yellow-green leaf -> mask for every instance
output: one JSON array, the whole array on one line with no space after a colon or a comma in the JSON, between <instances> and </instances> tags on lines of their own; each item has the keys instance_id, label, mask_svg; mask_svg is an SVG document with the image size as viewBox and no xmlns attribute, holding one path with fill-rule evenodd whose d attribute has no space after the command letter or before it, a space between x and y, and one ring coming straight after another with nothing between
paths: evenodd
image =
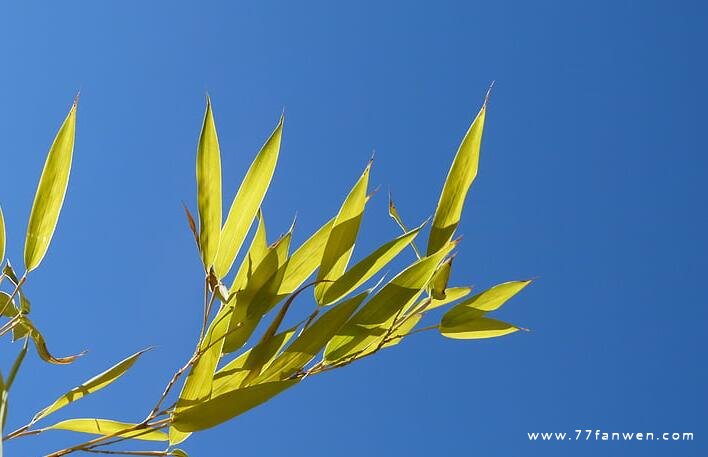
<instances>
[{"instance_id":1,"label":"yellow-green leaf","mask_svg":"<svg viewBox=\"0 0 708 457\"><path fill-rule=\"evenodd\" d=\"M317 268L320 264L323 253L334 221L334 217L321 227L306 241L294 252L288 261L281 286L279 291L279 295L287 295L297 290L304 282Z\"/></svg>"},{"instance_id":2,"label":"yellow-green leaf","mask_svg":"<svg viewBox=\"0 0 708 457\"><path fill-rule=\"evenodd\" d=\"M272 245L268 247L268 252L258 264L255 270L249 277L244 288L236 291L234 300L234 311L230 318L229 327L223 349L226 354L238 349L248 340L263 316L285 296L277 292L280 288L285 271L292 234L292 226L291 230Z\"/></svg>"},{"instance_id":3,"label":"yellow-green leaf","mask_svg":"<svg viewBox=\"0 0 708 457\"><path fill-rule=\"evenodd\" d=\"M235 390L246 386L245 379L254 372L256 376L261 373L261 370L269 366L272 361L275 357L289 341L297 329L293 327L274 336L266 341L260 343L246 351L238 357L230 362L222 368L215 374L212 395L217 396L228 391Z\"/></svg>"},{"instance_id":4,"label":"yellow-green leaf","mask_svg":"<svg viewBox=\"0 0 708 457\"><path fill-rule=\"evenodd\" d=\"M494 319L482 317L466 319L455 322L440 323L440 333L448 338L457 339L481 339L501 336L518 331L520 328L508 323ZM467 314L472 314L469 310ZM479 313L484 313L480 310Z\"/></svg>"},{"instance_id":5,"label":"yellow-green leaf","mask_svg":"<svg viewBox=\"0 0 708 457\"><path fill-rule=\"evenodd\" d=\"M50 405L43 409L35 415L32 421L34 423L41 419L71 403L76 401L107 386L115 381L131 368L140 356L149 349L145 349L134 354L128 357L107 370L79 385L60 397Z\"/></svg>"},{"instance_id":6,"label":"yellow-green leaf","mask_svg":"<svg viewBox=\"0 0 708 457\"><path fill-rule=\"evenodd\" d=\"M412 242L421 230L423 225L394 239L382 245L372 253L360 261L331 284L325 291L322 298L321 305L326 305L332 303L345 296L368 280L397 256L402 250Z\"/></svg>"},{"instance_id":7,"label":"yellow-green leaf","mask_svg":"<svg viewBox=\"0 0 708 457\"><path fill-rule=\"evenodd\" d=\"M218 277L221 278L228 273L240 248L244 241L254 218L264 198L271 181L276 165L280 149L284 117L281 116L277 126L252 163L241 184L231 207L221 233L221 240L214 265Z\"/></svg>"},{"instance_id":8,"label":"yellow-green leaf","mask_svg":"<svg viewBox=\"0 0 708 457\"><path fill-rule=\"evenodd\" d=\"M195 404L206 400L211 396L213 379L216 367L220 359L225 336L228 329L229 321L233 308L229 306L222 306L218 313L210 324L204 337L199 345L200 355L192 367L184 384L175 408L178 410L189 407Z\"/></svg>"},{"instance_id":9,"label":"yellow-green leaf","mask_svg":"<svg viewBox=\"0 0 708 457\"><path fill-rule=\"evenodd\" d=\"M459 223L465 199L468 191L477 174L481 141L486 113L486 100L477 116L469 128L459 147L445 181L432 224L427 250L428 255L437 251L451 240Z\"/></svg>"},{"instance_id":10,"label":"yellow-green leaf","mask_svg":"<svg viewBox=\"0 0 708 457\"><path fill-rule=\"evenodd\" d=\"M22 316L20 323L27 331L34 342L37 352L41 359L47 362L60 365L69 364L79 357L85 354L85 352L65 357L56 357L51 354L48 349L44 338L37 328L34 325L26 316Z\"/></svg>"},{"instance_id":11,"label":"yellow-green leaf","mask_svg":"<svg viewBox=\"0 0 708 457\"><path fill-rule=\"evenodd\" d=\"M175 411L172 427L181 432L193 432L213 427L241 414L267 401L296 384L300 380L291 380L263 383L228 392L186 409Z\"/></svg>"},{"instance_id":12,"label":"yellow-green leaf","mask_svg":"<svg viewBox=\"0 0 708 457\"><path fill-rule=\"evenodd\" d=\"M440 301L446 299L446 290L451 270L451 268L453 257L449 258L440 265L435 273L431 282L431 295L434 300Z\"/></svg>"},{"instance_id":13,"label":"yellow-green leaf","mask_svg":"<svg viewBox=\"0 0 708 457\"><path fill-rule=\"evenodd\" d=\"M104 419L84 418L77 418L63 421L48 427L46 429L64 430L105 436L109 436L123 437L132 439L152 441L168 441L167 433L157 430L136 429L139 425Z\"/></svg>"},{"instance_id":14,"label":"yellow-green leaf","mask_svg":"<svg viewBox=\"0 0 708 457\"><path fill-rule=\"evenodd\" d=\"M203 263L207 272L213 263L219 246L222 218L222 194L220 149L212 110L211 99L207 96L205 113L197 150L196 173L199 222L199 244Z\"/></svg>"},{"instance_id":15,"label":"yellow-green leaf","mask_svg":"<svg viewBox=\"0 0 708 457\"><path fill-rule=\"evenodd\" d=\"M254 271L267 254L268 250L265 221L263 214L260 210L257 216L258 224L247 253L238 270L230 289L230 293L234 293L242 289L246 286L247 280L252 276Z\"/></svg>"},{"instance_id":16,"label":"yellow-green leaf","mask_svg":"<svg viewBox=\"0 0 708 457\"><path fill-rule=\"evenodd\" d=\"M444 306L465 297L471 293L472 288L468 287L451 287L446 289L446 297L440 300L432 299L432 301L426 306L425 311L427 311Z\"/></svg>"},{"instance_id":17,"label":"yellow-green leaf","mask_svg":"<svg viewBox=\"0 0 708 457\"><path fill-rule=\"evenodd\" d=\"M338 331L336 336L331 339L325 350L325 360L330 363L343 359L356 356L373 344L380 342L387 334L398 314L409 305L417 299L428 284L441 261L454 247L455 243L449 243L445 248L434 254L417 261L405 269L395 277L379 291Z\"/></svg>"},{"instance_id":18,"label":"yellow-green leaf","mask_svg":"<svg viewBox=\"0 0 708 457\"><path fill-rule=\"evenodd\" d=\"M336 217L326 243L317 277L318 281L332 281L338 279L345 271L351 257L363 214L366 201L371 162L369 162L363 173L345 200ZM315 287L315 298L320 305L324 302L324 294L330 286L331 282L320 282Z\"/></svg>"},{"instance_id":19,"label":"yellow-green leaf","mask_svg":"<svg viewBox=\"0 0 708 457\"><path fill-rule=\"evenodd\" d=\"M55 230L63 203L68 183L72 160L74 146L77 104L75 101L60 128L50 148L36 192L28 224L24 249L24 260L27 271L33 270L40 264L46 253Z\"/></svg>"},{"instance_id":20,"label":"yellow-green leaf","mask_svg":"<svg viewBox=\"0 0 708 457\"><path fill-rule=\"evenodd\" d=\"M344 324L368 295L370 291L366 291L338 304L319 318L316 322L306 329L302 333L281 355L276 358L263 374L256 383L281 380L286 379L309 363L325 346L328 342Z\"/></svg>"},{"instance_id":21,"label":"yellow-green leaf","mask_svg":"<svg viewBox=\"0 0 708 457\"><path fill-rule=\"evenodd\" d=\"M512 281L503 283L492 287L463 301L451 309L446 315L449 318L454 318L457 313L462 312L469 307L487 312L496 310L500 307L508 300L519 292L529 284L531 283L531 280L525 280L523 281Z\"/></svg>"}]
</instances>

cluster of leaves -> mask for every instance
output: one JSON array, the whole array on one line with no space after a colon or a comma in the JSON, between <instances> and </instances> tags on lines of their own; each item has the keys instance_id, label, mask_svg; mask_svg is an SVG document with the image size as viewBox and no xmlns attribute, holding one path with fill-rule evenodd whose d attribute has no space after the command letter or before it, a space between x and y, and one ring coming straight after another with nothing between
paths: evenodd
<instances>
[{"instance_id":1,"label":"cluster of leaves","mask_svg":"<svg viewBox=\"0 0 708 457\"><path fill-rule=\"evenodd\" d=\"M141 422L128 423L96 418L77 418L36 429L35 424L61 408L104 387L121 377L145 351L140 351L70 391L36 414L28 424L2 437L6 440L57 429L93 434L98 437L49 455L55 457L78 451L107 452L104 447L127 440L168 442L163 450L109 452L137 455L187 455L176 446L195 432L219 425L270 399L311 376L341 367L398 344L413 333L437 329L442 336L458 339L490 338L515 332L521 328L486 316L528 285L529 281L506 282L470 297L471 288L447 285L459 240L454 238L468 190L477 175L479 153L487 106L487 99L461 142L447 177L431 224L425 252L414 243L426 224L408 230L391 199L388 214L401 227L401 235L384 243L357 262L349 265L369 195L370 161L342 203L338 212L296 249L290 249L294 225L274 243L267 243L265 217L260 209L278 162L284 119L280 121L251 164L224 221L222 211L221 157L211 103L209 98L198 143L196 166L198 221L184 208L204 269L204 301L200 335L191 358L171 378L154 407ZM73 146L76 109L75 103L50 149L30 218L25 247L25 273L19 279L7 261L0 280L8 278L12 293L2 292L3 316L7 318L0 335L13 331L13 339L25 342L6 379L0 378L0 416L4 425L8 393L31 340L41 358L52 363L69 363L76 357L56 358L47 351L45 341L29 319L30 305L22 289L28 273L38 266L45 254L57 221L68 181ZM293 326L283 328L295 297L308 290L313 292L312 311ZM375 277L409 246L415 255L411 263L387 281ZM426 312L451 304L438 325L417 327ZM255 221L256 229L237 269L233 265L245 243ZM4 253L4 223L0 212L1 242ZM182 381L181 389L169 406L164 407Z\"/></svg>"}]
</instances>

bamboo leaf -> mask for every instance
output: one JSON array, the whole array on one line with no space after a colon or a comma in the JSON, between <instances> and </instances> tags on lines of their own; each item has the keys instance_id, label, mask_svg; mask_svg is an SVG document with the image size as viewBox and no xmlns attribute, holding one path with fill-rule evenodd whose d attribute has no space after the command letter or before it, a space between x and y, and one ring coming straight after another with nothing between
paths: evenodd
<instances>
[{"instance_id":1,"label":"bamboo leaf","mask_svg":"<svg viewBox=\"0 0 708 457\"><path fill-rule=\"evenodd\" d=\"M136 424L127 423L104 419L86 418L77 418L63 421L48 427L46 429L62 430L106 436L113 435L126 438L151 441L168 441L168 435L162 431L156 430L147 431L143 429L134 430L139 426Z\"/></svg>"},{"instance_id":2,"label":"bamboo leaf","mask_svg":"<svg viewBox=\"0 0 708 457\"><path fill-rule=\"evenodd\" d=\"M221 241L214 265L217 275L221 278L228 273L240 248L246 236L254 218L264 198L271 181L279 155L284 119L282 115L277 126L252 163L241 184L231 207L221 233Z\"/></svg>"},{"instance_id":3,"label":"bamboo leaf","mask_svg":"<svg viewBox=\"0 0 708 457\"><path fill-rule=\"evenodd\" d=\"M435 300L440 301L446 299L446 290L450 274L453 257L450 257L443 262L435 273L431 282L431 297Z\"/></svg>"},{"instance_id":4,"label":"bamboo leaf","mask_svg":"<svg viewBox=\"0 0 708 457\"><path fill-rule=\"evenodd\" d=\"M459 223L466 196L469 189L477 174L480 149L487 105L486 100L477 116L469 128L459 147L444 184L435 214L429 238L427 250L428 255L437 251L451 240Z\"/></svg>"},{"instance_id":5,"label":"bamboo leaf","mask_svg":"<svg viewBox=\"0 0 708 457\"><path fill-rule=\"evenodd\" d=\"M263 374L255 383L284 380L302 368L308 363L324 348L327 343L345 323L371 291L366 291L336 305L322 316L311 326L303 331L301 335L279 356L273 362Z\"/></svg>"},{"instance_id":6,"label":"bamboo leaf","mask_svg":"<svg viewBox=\"0 0 708 457\"><path fill-rule=\"evenodd\" d=\"M446 289L446 295L445 299L437 300L433 298L428 306L426 306L425 311L429 311L433 309L441 307L463 298L470 294L472 289L469 287L451 287Z\"/></svg>"},{"instance_id":7,"label":"bamboo leaf","mask_svg":"<svg viewBox=\"0 0 708 457\"><path fill-rule=\"evenodd\" d=\"M72 160L74 146L77 102L75 101L59 130L50 148L36 192L28 224L24 249L24 260L27 272L33 270L40 264L46 253L55 230L63 203L68 183Z\"/></svg>"},{"instance_id":8,"label":"bamboo leaf","mask_svg":"<svg viewBox=\"0 0 708 457\"><path fill-rule=\"evenodd\" d=\"M28 344L29 340L26 338L22 348L18 354L9 372L7 380L3 389L9 392L14 382L16 376L23 362L27 352L28 348Z\"/></svg>"},{"instance_id":9,"label":"bamboo leaf","mask_svg":"<svg viewBox=\"0 0 708 457\"><path fill-rule=\"evenodd\" d=\"M217 396L228 391L235 390L246 386L245 379L255 372L256 377L264 369L269 366L272 361L276 356L289 341L295 332L296 328L294 327L275 335L269 339L254 346L226 365L217 372L214 377L213 391L213 395Z\"/></svg>"},{"instance_id":10,"label":"bamboo leaf","mask_svg":"<svg viewBox=\"0 0 708 457\"><path fill-rule=\"evenodd\" d=\"M322 281L315 286L315 298L320 305L324 302L324 295L330 285L329 281L337 280L345 271L353 251L367 198L367 192L371 163L369 162L361 176L346 198L335 219L327 240L316 280Z\"/></svg>"},{"instance_id":11,"label":"bamboo leaf","mask_svg":"<svg viewBox=\"0 0 708 457\"><path fill-rule=\"evenodd\" d=\"M226 354L241 348L252 334L264 314L285 297L278 294L285 272L292 235L292 226L291 230L272 245L268 247L268 252L258 265L253 273L249 278L244 288L235 292L234 305L234 311L230 317L229 327L223 349Z\"/></svg>"},{"instance_id":12,"label":"bamboo leaf","mask_svg":"<svg viewBox=\"0 0 708 457\"><path fill-rule=\"evenodd\" d=\"M460 303L447 312L443 319L455 319L458 313L463 313L468 309L478 309L486 312L495 310L502 306L505 302L515 295L532 282L531 280L513 281L502 283L469 298Z\"/></svg>"},{"instance_id":13,"label":"bamboo leaf","mask_svg":"<svg viewBox=\"0 0 708 457\"><path fill-rule=\"evenodd\" d=\"M398 314L418 298L428 284L442 259L455 247L455 243L449 243L445 248L434 254L417 261L402 271L373 296L337 333L329 342L325 350L325 361L329 363L355 356L374 344L386 337L388 331L392 326Z\"/></svg>"},{"instance_id":14,"label":"bamboo leaf","mask_svg":"<svg viewBox=\"0 0 708 457\"><path fill-rule=\"evenodd\" d=\"M46 407L36 414L32 420L33 423L42 419L71 403L76 401L107 386L115 381L128 371L142 354L150 349L145 349L134 354L126 358L105 371L88 380L61 396L50 405Z\"/></svg>"},{"instance_id":15,"label":"bamboo leaf","mask_svg":"<svg viewBox=\"0 0 708 457\"><path fill-rule=\"evenodd\" d=\"M71 363L79 357L85 354L85 352L65 357L56 357L51 354L48 349L44 338L37 328L34 325L26 316L22 316L20 322L27 330L35 345L38 354L43 361L55 364L62 365Z\"/></svg>"},{"instance_id":16,"label":"bamboo leaf","mask_svg":"<svg viewBox=\"0 0 708 457\"><path fill-rule=\"evenodd\" d=\"M326 289L322 297L321 305L326 305L335 302L357 288L377 273L399 254L403 249L411 243L422 229L423 225L394 239L384 244L344 273Z\"/></svg>"},{"instance_id":17,"label":"bamboo leaf","mask_svg":"<svg viewBox=\"0 0 708 457\"><path fill-rule=\"evenodd\" d=\"M220 151L210 98L207 96L205 113L197 150L196 173L199 222L199 245L205 270L209 271L213 263L219 246L222 218L222 196Z\"/></svg>"},{"instance_id":18,"label":"bamboo leaf","mask_svg":"<svg viewBox=\"0 0 708 457\"><path fill-rule=\"evenodd\" d=\"M321 227L292 254L287 264L282 283L278 295L287 295L298 289L305 281L317 268L320 264L327 241L333 224L335 220L334 218L327 222Z\"/></svg>"},{"instance_id":19,"label":"bamboo leaf","mask_svg":"<svg viewBox=\"0 0 708 457\"><path fill-rule=\"evenodd\" d=\"M176 411L173 417L173 427L177 430L183 432L192 432L211 428L237 416L269 400L289 388L297 384L298 380L291 380L272 382L255 385L225 393L209 400L186 409Z\"/></svg>"},{"instance_id":20,"label":"bamboo leaf","mask_svg":"<svg viewBox=\"0 0 708 457\"><path fill-rule=\"evenodd\" d=\"M228 306L222 306L218 313L210 324L204 337L199 345L200 354L190 371L184 384L176 405L175 410L178 411L204 401L211 396L214 372L221 356L224 338L228 329L230 315L233 309Z\"/></svg>"},{"instance_id":21,"label":"bamboo leaf","mask_svg":"<svg viewBox=\"0 0 708 457\"><path fill-rule=\"evenodd\" d=\"M268 246L266 233L265 218L260 210L257 215L258 223L256 230L247 253L240 266L235 276L234 280L230 289L230 293L235 293L244 288L248 280L268 252Z\"/></svg>"},{"instance_id":22,"label":"bamboo leaf","mask_svg":"<svg viewBox=\"0 0 708 457\"><path fill-rule=\"evenodd\" d=\"M454 339L481 339L501 336L518 331L520 328L508 323L494 319L483 317L472 318L473 313L470 309L466 314L470 318L466 320L460 319L453 322L440 323L440 333L444 336ZM480 314L484 311L478 311Z\"/></svg>"}]
</instances>

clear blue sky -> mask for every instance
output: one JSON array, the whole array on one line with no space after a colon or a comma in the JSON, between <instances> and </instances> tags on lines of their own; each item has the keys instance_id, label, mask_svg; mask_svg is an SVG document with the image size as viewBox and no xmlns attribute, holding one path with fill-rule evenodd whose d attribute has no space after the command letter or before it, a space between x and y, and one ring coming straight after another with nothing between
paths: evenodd
<instances>
[{"instance_id":1,"label":"clear blue sky","mask_svg":"<svg viewBox=\"0 0 708 457\"><path fill-rule=\"evenodd\" d=\"M48 146L76 91L81 90L75 161L66 202L48 257L27 285L35 320L59 355L89 349L91 353L70 367L46 366L32 353L12 395L8 428L20 425L57 395L141 347L157 345L122 381L58 414L57 418L97 416L131 421L141 419L175 369L191 354L201 307L200 265L179 204L182 199L194 207L194 154L207 90L212 97L222 146L225 194L230 201L250 160L285 108L287 118L280 163L264 207L272 239L285 230L298 211L297 242L331 216L375 149L373 182L384 190L369 205L356 257L398 232L386 215L386 189L390 188L411 225L431 216L449 163L491 80L497 80L487 120L480 174L470 194L460 230L465 236L455 265L454 282L483 288L509 279L540 278L498 314L533 331L488 341L451 341L431 333L414 336L395 349L340 371L311 379L266 405L218 428L194 436L183 446L194 456L240 455L371 456L477 455L482 456L706 455L706 306L704 282L708 272L705 113L708 103L706 53L708 9L700 2L352 2L335 6L333 2L21 2L0 6L0 132L3 173L0 195L8 226L11 258L21 265L22 242L35 187ZM529 443L527 431L695 431L694 443ZM78 434L55 432L8 445L9 456L32 456L78 441ZM2 343L3 370L11 360L6 341Z\"/></svg>"}]
</instances>

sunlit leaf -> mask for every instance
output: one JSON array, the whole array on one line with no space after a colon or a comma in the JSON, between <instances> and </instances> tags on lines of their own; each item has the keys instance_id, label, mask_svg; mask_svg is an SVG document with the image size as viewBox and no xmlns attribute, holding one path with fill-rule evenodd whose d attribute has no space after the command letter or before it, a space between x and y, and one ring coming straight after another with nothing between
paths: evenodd
<instances>
[{"instance_id":1,"label":"sunlit leaf","mask_svg":"<svg viewBox=\"0 0 708 457\"><path fill-rule=\"evenodd\" d=\"M362 175L348 195L338 213L328 236L317 277L317 281L332 281L338 279L346 269L352 253L362 218L366 201L371 162L369 162ZM324 294L332 283L326 282L320 282L315 287L315 298L320 305L324 302Z\"/></svg>"},{"instance_id":2,"label":"sunlit leaf","mask_svg":"<svg viewBox=\"0 0 708 457\"><path fill-rule=\"evenodd\" d=\"M326 289L322 297L320 305L326 305L334 302L357 288L377 273L399 254L402 250L412 242L421 230L423 225L394 239L381 246L372 253L356 264L350 269L343 274Z\"/></svg>"},{"instance_id":3,"label":"sunlit leaf","mask_svg":"<svg viewBox=\"0 0 708 457\"><path fill-rule=\"evenodd\" d=\"M254 218L261 204L272 179L279 153L284 119L282 115L277 126L252 163L241 184L231 207L221 233L221 240L214 264L217 275L221 278L228 273L240 248L244 241Z\"/></svg>"},{"instance_id":4,"label":"sunlit leaf","mask_svg":"<svg viewBox=\"0 0 708 457\"><path fill-rule=\"evenodd\" d=\"M7 380L3 389L9 391L11 388L27 353L29 340L26 338L22 348L18 354L9 372Z\"/></svg>"},{"instance_id":5,"label":"sunlit leaf","mask_svg":"<svg viewBox=\"0 0 708 457\"><path fill-rule=\"evenodd\" d=\"M442 259L455 247L455 243L449 243L445 248L434 254L417 261L402 271L372 297L337 333L326 346L325 353L325 359L328 363L355 356L373 344L377 344L383 340L392 326L396 317L408 305L417 299L428 284Z\"/></svg>"},{"instance_id":6,"label":"sunlit leaf","mask_svg":"<svg viewBox=\"0 0 708 457\"><path fill-rule=\"evenodd\" d=\"M368 295L370 291L366 291L336 305L323 315L300 335L281 355L277 357L263 374L256 382L265 382L286 379L309 363L325 346L328 342L349 318Z\"/></svg>"},{"instance_id":7,"label":"sunlit leaf","mask_svg":"<svg viewBox=\"0 0 708 457\"><path fill-rule=\"evenodd\" d=\"M183 450L179 449L172 449L169 455L175 457L189 457L187 453Z\"/></svg>"},{"instance_id":8,"label":"sunlit leaf","mask_svg":"<svg viewBox=\"0 0 708 457\"><path fill-rule=\"evenodd\" d=\"M268 247L268 251L248 279L244 288L236 291L234 301L234 311L230 318L229 327L223 349L224 353L230 353L242 347L254 331L264 314L285 297L278 293L285 273L292 232L290 231L272 245Z\"/></svg>"},{"instance_id":9,"label":"sunlit leaf","mask_svg":"<svg viewBox=\"0 0 708 457\"><path fill-rule=\"evenodd\" d=\"M434 300L440 301L446 299L446 290L451 270L451 268L453 257L447 259L440 265L435 273L431 282L431 295Z\"/></svg>"},{"instance_id":10,"label":"sunlit leaf","mask_svg":"<svg viewBox=\"0 0 708 457\"><path fill-rule=\"evenodd\" d=\"M473 313L468 312L469 321L460 319L453 323L449 322L440 324L440 333L448 338L459 339L479 339L496 337L501 336L518 331L520 328L508 323L494 319L484 317L472 318Z\"/></svg>"},{"instance_id":11,"label":"sunlit leaf","mask_svg":"<svg viewBox=\"0 0 708 457\"><path fill-rule=\"evenodd\" d=\"M136 429L138 424L127 423L104 419L86 418L77 418L63 421L48 427L46 429L64 430L105 436L109 435L114 436L140 440L155 441L168 441L167 433L157 430Z\"/></svg>"},{"instance_id":12,"label":"sunlit leaf","mask_svg":"<svg viewBox=\"0 0 708 457\"><path fill-rule=\"evenodd\" d=\"M71 363L79 357L85 354L85 352L65 357L56 357L51 354L48 349L44 338L37 328L34 325L26 316L23 316L20 321L22 325L26 328L35 345L37 352L41 359L49 363L62 365Z\"/></svg>"},{"instance_id":13,"label":"sunlit leaf","mask_svg":"<svg viewBox=\"0 0 708 457\"><path fill-rule=\"evenodd\" d=\"M296 328L294 327L273 336L266 341L261 342L248 350L222 368L215 374L212 395L216 396L228 391L237 389L246 386L246 379L250 374L254 377L259 375L263 369L268 367L273 359L289 341L295 332Z\"/></svg>"},{"instance_id":14,"label":"sunlit leaf","mask_svg":"<svg viewBox=\"0 0 708 457\"><path fill-rule=\"evenodd\" d=\"M455 319L458 313L463 313L468 309L472 308L484 311L493 311L501 307L504 303L532 282L529 279L522 281L512 281L503 283L492 287L461 302L447 312L444 318L451 319Z\"/></svg>"},{"instance_id":15,"label":"sunlit leaf","mask_svg":"<svg viewBox=\"0 0 708 457\"><path fill-rule=\"evenodd\" d=\"M75 133L77 102L74 102L67 116L59 130L50 148L36 192L28 224L24 249L24 260L27 271L31 271L39 265L46 253L55 230L67 188L72 161Z\"/></svg>"},{"instance_id":16,"label":"sunlit leaf","mask_svg":"<svg viewBox=\"0 0 708 457\"><path fill-rule=\"evenodd\" d=\"M334 220L334 217L321 227L292 254L287 264L279 292L279 295L286 295L291 293L298 289L304 282L317 268L320 264L322 257Z\"/></svg>"},{"instance_id":17,"label":"sunlit leaf","mask_svg":"<svg viewBox=\"0 0 708 457\"><path fill-rule=\"evenodd\" d=\"M451 287L446 289L446 298L439 300L433 299L425 308L426 311L441 307L461 299L465 297L470 294L472 289L469 287Z\"/></svg>"},{"instance_id":18,"label":"sunlit leaf","mask_svg":"<svg viewBox=\"0 0 708 457\"><path fill-rule=\"evenodd\" d=\"M207 95L207 104L197 150L196 170L199 223L199 244L203 263L207 272L213 263L219 246L222 218L222 197L220 149L210 100Z\"/></svg>"},{"instance_id":19,"label":"sunlit leaf","mask_svg":"<svg viewBox=\"0 0 708 457\"><path fill-rule=\"evenodd\" d=\"M251 276L262 260L267 255L268 247L265 220L261 211L257 213L258 224L247 253L240 266L235 276L234 280L230 289L230 293L234 293L242 289L246 286L247 280Z\"/></svg>"},{"instance_id":20,"label":"sunlit leaf","mask_svg":"<svg viewBox=\"0 0 708 457\"><path fill-rule=\"evenodd\" d=\"M210 324L199 346L200 355L192 367L186 379L176 405L176 410L184 409L211 397L213 376L217 365L221 356L224 337L228 329L231 307L223 306Z\"/></svg>"},{"instance_id":21,"label":"sunlit leaf","mask_svg":"<svg viewBox=\"0 0 708 457\"><path fill-rule=\"evenodd\" d=\"M71 403L76 401L107 386L115 381L128 371L142 354L149 349L145 349L130 356L103 372L79 385L60 397L50 405L43 409L33 418L32 422L36 422L41 419Z\"/></svg>"},{"instance_id":22,"label":"sunlit leaf","mask_svg":"<svg viewBox=\"0 0 708 457\"><path fill-rule=\"evenodd\" d=\"M428 255L437 251L451 240L459 223L466 196L469 189L477 174L481 141L486 113L486 100L477 116L469 128L459 147L445 181L432 224L427 250Z\"/></svg>"},{"instance_id":23,"label":"sunlit leaf","mask_svg":"<svg viewBox=\"0 0 708 457\"><path fill-rule=\"evenodd\" d=\"M193 432L213 427L241 414L269 400L297 383L297 379L273 382L254 385L245 388L227 392L192 407L176 411L173 417L173 428L183 432Z\"/></svg>"}]
</instances>

